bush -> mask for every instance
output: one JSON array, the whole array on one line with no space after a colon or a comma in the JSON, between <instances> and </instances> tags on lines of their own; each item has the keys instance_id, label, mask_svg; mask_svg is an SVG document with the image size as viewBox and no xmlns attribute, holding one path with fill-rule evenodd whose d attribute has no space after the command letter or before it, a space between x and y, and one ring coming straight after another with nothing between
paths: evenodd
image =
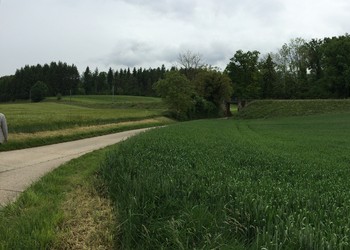
<instances>
[{"instance_id":1,"label":"bush","mask_svg":"<svg viewBox=\"0 0 350 250\"><path fill-rule=\"evenodd\" d=\"M220 115L220 109L217 108L214 103L211 102L204 99L203 97L196 95L197 96L193 96L193 100L194 104L193 108L188 112L188 117L191 119L195 119L210 118L219 117Z\"/></svg>"},{"instance_id":2,"label":"bush","mask_svg":"<svg viewBox=\"0 0 350 250\"><path fill-rule=\"evenodd\" d=\"M40 81L38 81L31 87L30 92L30 99L34 102L39 102L45 99L46 96L48 92L48 88L46 84Z\"/></svg>"},{"instance_id":3,"label":"bush","mask_svg":"<svg viewBox=\"0 0 350 250\"><path fill-rule=\"evenodd\" d=\"M173 117L179 120L184 120L188 119L188 113L192 109L194 105L192 97L194 95L194 91L193 87L190 82L185 76L180 73L176 71L170 71L165 74L165 78L160 80L154 84L154 88L168 106L169 110Z\"/></svg>"},{"instance_id":4,"label":"bush","mask_svg":"<svg viewBox=\"0 0 350 250\"><path fill-rule=\"evenodd\" d=\"M58 93L57 96L56 96L58 101L59 101L63 98L62 97L61 93Z\"/></svg>"},{"instance_id":5,"label":"bush","mask_svg":"<svg viewBox=\"0 0 350 250\"><path fill-rule=\"evenodd\" d=\"M223 112L223 106L224 101L231 99L232 91L233 93L232 86L232 82L228 76L220 72L212 70L204 70L199 72L196 77L194 81L194 85L197 93L207 101L210 103L215 105L215 110L219 111L221 108Z\"/></svg>"}]
</instances>

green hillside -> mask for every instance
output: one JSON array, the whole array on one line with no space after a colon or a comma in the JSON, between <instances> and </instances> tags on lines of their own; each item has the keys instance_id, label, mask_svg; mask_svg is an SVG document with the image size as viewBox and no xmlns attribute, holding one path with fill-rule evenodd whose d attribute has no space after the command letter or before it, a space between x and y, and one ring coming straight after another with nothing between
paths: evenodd
<instances>
[{"instance_id":1,"label":"green hillside","mask_svg":"<svg viewBox=\"0 0 350 250\"><path fill-rule=\"evenodd\" d=\"M242 118L268 118L277 117L300 116L330 113L339 113L350 112L350 99L338 99L336 100L262 100L254 101L248 104L242 111L238 113L235 117Z\"/></svg>"}]
</instances>

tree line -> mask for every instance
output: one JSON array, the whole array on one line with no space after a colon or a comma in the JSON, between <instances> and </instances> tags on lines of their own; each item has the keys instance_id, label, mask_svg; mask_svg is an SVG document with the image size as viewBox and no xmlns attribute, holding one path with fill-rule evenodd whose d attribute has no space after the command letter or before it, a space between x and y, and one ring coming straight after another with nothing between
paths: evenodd
<instances>
[{"instance_id":1,"label":"tree line","mask_svg":"<svg viewBox=\"0 0 350 250\"><path fill-rule=\"evenodd\" d=\"M241 50L237 51L231 59L225 70L233 82L234 92L234 96L240 99L290 99L323 98L350 98L350 36L346 34L343 36L320 39L313 39L308 42L301 38L292 39L289 43L284 44L280 50L276 53L270 53L261 57L259 51L250 51L244 52Z\"/></svg>"},{"instance_id":2,"label":"tree line","mask_svg":"<svg viewBox=\"0 0 350 250\"><path fill-rule=\"evenodd\" d=\"M92 72L88 66L81 76L76 66L61 62L51 62L53 63L43 65L27 66L17 70L15 74L11 76L0 77L0 102L22 99L29 99L31 95L31 88L38 82L44 82L47 86L47 96L65 95L104 94L115 94L152 96L156 95L152 85L162 77L166 71L165 66L160 67L153 69L134 68L122 69L114 71L110 68L107 72L99 71L97 68Z\"/></svg>"},{"instance_id":3,"label":"tree line","mask_svg":"<svg viewBox=\"0 0 350 250\"><path fill-rule=\"evenodd\" d=\"M106 72L99 72L97 68L93 73L88 66L83 73L81 79L81 83L80 94L112 94L125 95L148 96L155 96L156 94L152 86L157 81L164 76L165 72L167 71L164 65L154 69L150 68L148 69L138 68L138 69L134 67L132 70L130 68L113 71L111 68Z\"/></svg>"},{"instance_id":4,"label":"tree line","mask_svg":"<svg viewBox=\"0 0 350 250\"><path fill-rule=\"evenodd\" d=\"M278 51L263 55L258 51L246 51L238 50L230 60L223 73L231 79L233 90L233 97L239 99L267 99L340 98L350 98L350 36L346 34L341 36L307 41L301 38L293 39L281 47ZM76 66L61 62L53 62L45 65L27 66L17 70L13 76L0 77L0 101L8 101L20 99L30 99L31 89L38 81L46 83L49 96L77 94L116 94L154 96L159 95L153 86L160 79L164 79L166 72L177 71L186 75L191 82L196 76L196 71L202 68L201 58L193 54L180 54L181 67L168 69L163 66L154 69L132 68L114 70L110 68L107 72L97 70L91 70L88 66L81 76Z\"/></svg>"},{"instance_id":5,"label":"tree line","mask_svg":"<svg viewBox=\"0 0 350 250\"><path fill-rule=\"evenodd\" d=\"M0 101L8 101L21 99L24 100L29 99L31 94L31 88L38 82L43 82L47 87L47 94L50 96L54 96L59 93L63 95L68 95L71 93L77 94L80 82L80 76L77 67L73 65L67 65L66 63L58 62L60 63L53 62L43 66L39 64L35 66L26 66L15 71L17 72L12 76L7 76L0 78Z\"/></svg>"}]
</instances>

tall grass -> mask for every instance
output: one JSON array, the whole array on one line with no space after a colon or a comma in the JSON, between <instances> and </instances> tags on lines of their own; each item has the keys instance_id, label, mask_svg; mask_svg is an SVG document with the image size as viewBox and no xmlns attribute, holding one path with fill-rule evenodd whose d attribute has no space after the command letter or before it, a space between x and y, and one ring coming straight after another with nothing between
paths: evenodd
<instances>
[{"instance_id":1,"label":"tall grass","mask_svg":"<svg viewBox=\"0 0 350 250\"><path fill-rule=\"evenodd\" d=\"M225 120L189 122L151 131L123 143L113 152L108 155L102 167L102 174L119 214L119 240L122 249L303 249L345 249L350 247L350 186L348 181L350 156L350 143L348 139L350 132L350 113L340 114L266 120Z\"/></svg>"},{"instance_id":2,"label":"tall grass","mask_svg":"<svg viewBox=\"0 0 350 250\"><path fill-rule=\"evenodd\" d=\"M83 156L73 160L50 173L34 184L19 197L16 202L5 207L0 207L0 249L75 249L89 248L94 249L111 249L113 244L110 224L115 223L114 218L108 215L108 208L101 202L102 198L103 187L96 179L96 172L99 167L99 162L104 158L105 154L108 149L103 149ZM80 239L84 239L88 242L79 242Z\"/></svg>"}]
</instances>

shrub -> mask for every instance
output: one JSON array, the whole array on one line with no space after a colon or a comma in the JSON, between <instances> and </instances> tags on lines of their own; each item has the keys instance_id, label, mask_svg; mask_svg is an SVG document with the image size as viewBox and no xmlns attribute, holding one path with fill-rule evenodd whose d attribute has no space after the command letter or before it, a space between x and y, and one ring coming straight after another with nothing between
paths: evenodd
<instances>
[{"instance_id":1,"label":"shrub","mask_svg":"<svg viewBox=\"0 0 350 250\"><path fill-rule=\"evenodd\" d=\"M46 84L40 81L38 81L31 87L30 92L30 99L34 102L39 102L45 99L46 96L48 92L48 88Z\"/></svg>"},{"instance_id":2,"label":"shrub","mask_svg":"<svg viewBox=\"0 0 350 250\"><path fill-rule=\"evenodd\" d=\"M59 101L63 98L62 97L61 93L58 93L57 96L56 96L58 101Z\"/></svg>"},{"instance_id":3,"label":"shrub","mask_svg":"<svg viewBox=\"0 0 350 250\"><path fill-rule=\"evenodd\" d=\"M185 76L178 72L174 71L170 71L165 74L165 78L160 80L154 84L154 88L168 106L169 110L173 117L179 120L186 120L188 117L188 112L193 108L194 104L192 98L194 91L193 87L190 82Z\"/></svg>"},{"instance_id":4,"label":"shrub","mask_svg":"<svg viewBox=\"0 0 350 250\"><path fill-rule=\"evenodd\" d=\"M194 99L195 104L191 115L194 116L190 118L205 118L218 117L219 115L220 109L216 107L214 103L211 102L206 100L202 97L198 96L195 96Z\"/></svg>"},{"instance_id":5,"label":"shrub","mask_svg":"<svg viewBox=\"0 0 350 250\"><path fill-rule=\"evenodd\" d=\"M223 105L224 101L231 99L232 91L233 93L232 86L232 82L228 76L220 72L212 70L204 70L199 72L196 77L194 81L194 85L197 93L207 101L215 105L218 112L221 108L223 112Z\"/></svg>"}]
</instances>

